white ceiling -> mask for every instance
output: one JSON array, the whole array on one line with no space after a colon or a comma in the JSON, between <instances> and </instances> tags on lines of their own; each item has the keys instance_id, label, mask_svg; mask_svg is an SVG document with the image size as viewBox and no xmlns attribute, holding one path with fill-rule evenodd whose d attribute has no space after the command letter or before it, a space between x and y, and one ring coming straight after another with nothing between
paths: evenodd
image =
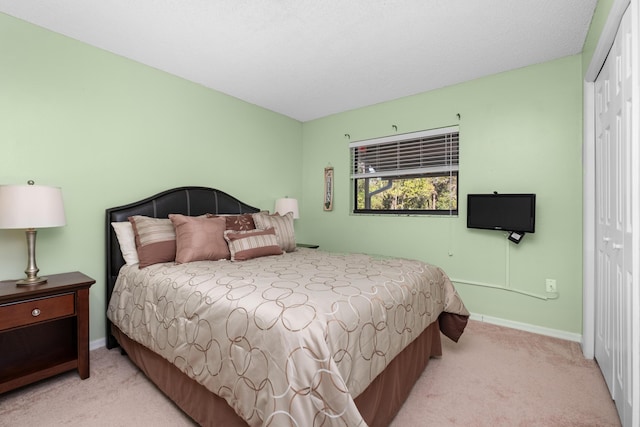
<instances>
[{"instance_id":1,"label":"white ceiling","mask_svg":"<svg viewBox=\"0 0 640 427\"><path fill-rule=\"evenodd\" d=\"M551 60L581 52L597 0L0 0L0 11L32 23L299 120L305 121L450 85L484 76Z\"/></svg>"}]
</instances>

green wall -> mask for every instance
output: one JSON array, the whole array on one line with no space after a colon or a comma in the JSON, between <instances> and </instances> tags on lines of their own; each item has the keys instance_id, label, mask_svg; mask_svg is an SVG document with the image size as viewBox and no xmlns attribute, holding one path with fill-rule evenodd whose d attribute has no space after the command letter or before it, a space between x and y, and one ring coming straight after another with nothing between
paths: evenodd
<instances>
[{"instance_id":1,"label":"green wall","mask_svg":"<svg viewBox=\"0 0 640 427\"><path fill-rule=\"evenodd\" d=\"M274 199L286 195L300 199L301 217L296 223L297 241L320 244L325 250L365 252L417 258L442 266L454 279L464 301L473 313L580 334L582 314L582 163L582 57L578 55L304 123L299 122L23 22L0 13L0 139L2 146L0 184L17 184L33 179L38 183L63 187L68 226L38 231L38 262L42 275L79 269L97 280L91 291L91 340L104 337L104 209L136 200L177 185L215 186L263 209L273 209ZM349 141L392 134L394 124L400 133L458 124L460 128L460 217L350 216ZM519 246L509 243L501 232L466 229L466 193L495 191L504 192L535 192L538 196L536 233L527 235ZM26 247L22 230L0 230L0 278L21 277L26 266ZM557 279L560 298L547 301L507 290L461 283L477 282L544 295L545 278ZM331 164L335 169L334 211L323 212L323 169Z\"/></svg>"},{"instance_id":2,"label":"green wall","mask_svg":"<svg viewBox=\"0 0 640 427\"><path fill-rule=\"evenodd\" d=\"M582 102L581 59L578 55L472 81L446 88L327 117L303 124L303 206L301 214L299 239L333 251L357 251L415 258L439 265L454 279L458 279L457 288L467 306L473 313L575 333L581 333L582 313ZM394 124L401 133L456 124L460 126L459 216L454 218L430 216L355 216L350 214L349 141L365 139L392 134ZM466 193L502 192L532 192L537 194L536 234L528 234L519 245L509 243L502 232L466 229ZM479 282L495 286L505 286L545 296L545 278L557 279L559 299L548 301L506 290L460 283ZM334 211L322 211L323 170L328 164L335 168Z\"/></svg>"},{"instance_id":3,"label":"green wall","mask_svg":"<svg viewBox=\"0 0 640 427\"><path fill-rule=\"evenodd\" d=\"M185 185L213 186L234 195L252 205L271 210L275 199L283 196L300 197L302 123L37 27L0 13L0 184L23 184L31 178L38 184L62 187L68 226L38 231L37 260L41 275L79 270L98 280L91 290L91 340L104 337L104 261L105 209L138 200L169 188ZM0 278L20 278L26 266L26 244L23 230L0 230Z\"/></svg>"}]
</instances>

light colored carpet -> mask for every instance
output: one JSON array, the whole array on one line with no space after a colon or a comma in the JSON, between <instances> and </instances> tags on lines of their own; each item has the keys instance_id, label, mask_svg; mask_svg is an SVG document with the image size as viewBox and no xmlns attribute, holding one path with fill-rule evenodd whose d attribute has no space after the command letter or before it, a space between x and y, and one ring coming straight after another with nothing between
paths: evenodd
<instances>
[{"instance_id":1,"label":"light colored carpet","mask_svg":"<svg viewBox=\"0 0 640 427\"><path fill-rule=\"evenodd\" d=\"M418 426L516 426L609 427L620 426L615 407L609 396L605 383L594 361L583 359L579 344L479 322L472 321L457 345L443 337L443 358L431 360L391 427ZM91 377L83 382L74 371L0 396L0 426L170 426L174 427L193 426L193 422L168 400L117 350L107 350L103 348L91 352Z\"/></svg>"},{"instance_id":2,"label":"light colored carpet","mask_svg":"<svg viewBox=\"0 0 640 427\"><path fill-rule=\"evenodd\" d=\"M443 358L432 359L413 389L411 395L392 423L392 427L415 426L463 426L490 427L494 426L551 427L606 427L621 426L618 416L601 373L595 361L584 359L580 346L576 343L485 323L471 321L457 345L443 337Z\"/></svg>"}]
</instances>

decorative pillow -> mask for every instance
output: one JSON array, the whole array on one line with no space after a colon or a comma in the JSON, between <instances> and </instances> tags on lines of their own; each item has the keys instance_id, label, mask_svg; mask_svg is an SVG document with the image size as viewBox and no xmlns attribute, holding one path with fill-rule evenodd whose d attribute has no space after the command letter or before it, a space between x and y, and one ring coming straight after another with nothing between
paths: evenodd
<instances>
[{"instance_id":1,"label":"decorative pillow","mask_svg":"<svg viewBox=\"0 0 640 427\"><path fill-rule=\"evenodd\" d=\"M139 261L135 243L135 235L131 223L127 221L122 222L112 222L111 224L114 229L119 245L121 251L126 264L131 265L138 264Z\"/></svg>"},{"instance_id":2,"label":"decorative pillow","mask_svg":"<svg viewBox=\"0 0 640 427\"><path fill-rule=\"evenodd\" d=\"M256 229L255 224L253 218L251 214L229 215L219 215L207 214L207 217L212 218L221 217L225 218L226 222L226 229L229 230L239 231L244 230L251 230Z\"/></svg>"},{"instance_id":3,"label":"decorative pillow","mask_svg":"<svg viewBox=\"0 0 640 427\"><path fill-rule=\"evenodd\" d=\"M261 212L253 214L253 217L256 227L260 229L274 228L279 245L284 251L289 252L295 251L296 248L295 237L293 222L293 213L290 212L282 216L278 214L271 215Z\"/></svg>"},{"instance_id":4,"label":"decorative pillow","mask_svg":"<svg viewBox=\"0 0 640 427\"><path fill-rule=\"evenodd\" d=\"M231 261L241 261L264 256L275 255L280 255L283 253L279 245L276 237L274 228L270 228L263 230L259 229L239 231L227 230L224 233L224 237L228 243Z\"/></svg>"},{"instance_id":5,"label":"decorative pillow","mask_svg":"<svg viewBox=\"0 0 640 427\"><path fill-rule=\"evenodd\" d=\"M175 261L178 263L184 263L203 260L213 260L228 259L230 256L229 250L223 234L226 226L225 218L192 217L179 214L170 214L169 217L175 228L176 240L176 250Z\"/></svg>"},{"instance_id":6,"label":"decorative pillow","mask_svg":"<svg viewBox=\"0 0 640 427\"><path fill-rule=\"evenodd\" d=\"M176 248L176 238L173 224L170 219L162 219L143 216L132 216L128 218L132 225L135 237L135 243L139 261L139 269L153 264L165 262L171 262L175 260Z\"/></svg>"}]
</instances>

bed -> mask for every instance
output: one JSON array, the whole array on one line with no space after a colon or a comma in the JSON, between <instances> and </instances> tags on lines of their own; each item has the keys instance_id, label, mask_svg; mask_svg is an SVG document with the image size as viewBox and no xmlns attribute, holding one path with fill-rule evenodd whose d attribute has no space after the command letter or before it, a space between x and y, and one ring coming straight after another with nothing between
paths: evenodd
<instances>
[{"instance_id":1,"label":"bed","mask_svg":"<svg viewBox=\"0 0 640 427\"><path fill-rule=\"evenodd\" d=\"M204 187L178 187L133 203L106 210L107 348L120 347L155 385L200 425L217 426L386 426L391 422L431 357L441 357L441 332L456 342L462 333L469 314L443 270L418 261L360 254L337 254L314 249L289 247L278 254L273 242L282 250L284 217L272 216L221 191ZM132 261L123 255L132 251L115 229L133 222L133 230L142 231L142 224L128 218L165 219L170 216L176 230L177 262L160 260L142 268L143 258ZM251 231L226 229L225 236L232 259L206 260L186 257L184 224L225 224L248 216L275 226ZM248 235L258 244L249 250L240 244Z\"/></svg>"}]
</instances>

